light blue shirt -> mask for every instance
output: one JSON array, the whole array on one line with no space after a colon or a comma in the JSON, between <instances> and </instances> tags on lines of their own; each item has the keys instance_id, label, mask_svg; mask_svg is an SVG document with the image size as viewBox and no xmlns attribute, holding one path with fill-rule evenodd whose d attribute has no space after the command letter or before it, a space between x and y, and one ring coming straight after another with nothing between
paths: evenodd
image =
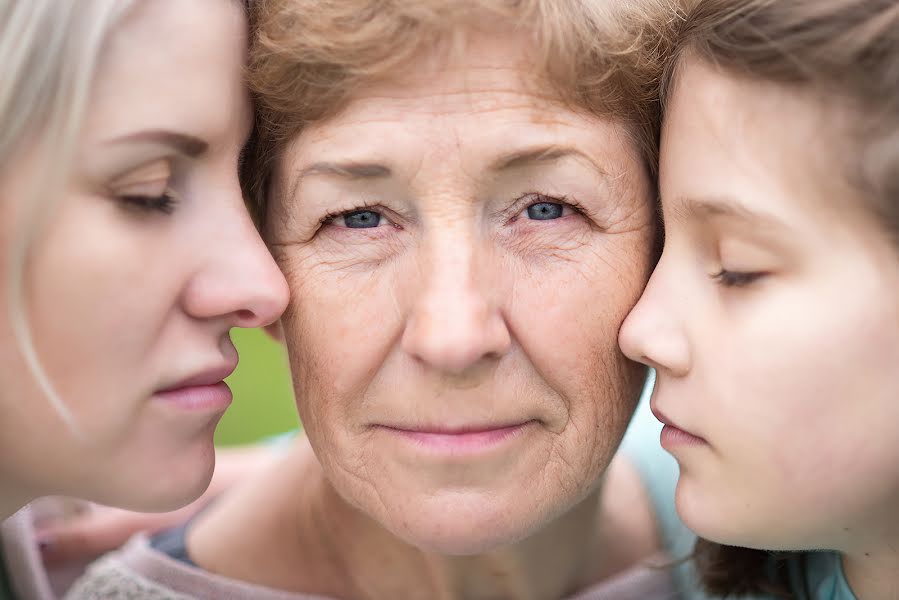
<instances>
[{"instance_id":1,"label":"light blue shirt","mask_svg":"<svg viewBox=\"0 0 899 600\"><path fill-rule=\"evenodd\" d=\"M857 600L846 579L842 566L842 559L838 552L809 552L804 554L804 560L795 559L790 562L790 579L793 586L802 600Z\"/></svg>"}]
</instances>

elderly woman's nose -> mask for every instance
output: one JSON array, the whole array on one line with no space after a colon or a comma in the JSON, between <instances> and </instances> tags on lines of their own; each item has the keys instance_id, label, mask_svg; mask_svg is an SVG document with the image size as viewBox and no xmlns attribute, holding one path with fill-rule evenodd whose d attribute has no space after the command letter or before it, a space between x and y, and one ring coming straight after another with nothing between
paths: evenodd
<instances>
[{"instance_id":1,"label":"elderly woman's nose","mask_svg":"<svg viewBox=\"0 0 899 600\"><path fill-rule=\"evenodd\" d=\"M460 250L457 246L456 251L428 262L421 272L421 283L403 333L402 344L404 351L434 369L453 374L461 374L486 360L496 360L507 353L511 344L510 333L500 308L498 294L499 286L487 265L490 258L474 249Z\"/></svg>"},{"instance_id":2,"label":"elderly woman's nose","mask_svg":"<svg viewBox=\"0 0 899 600\"><path fill-rule=\"evenodd\" d=\"M199 254L197 267L184 293L183 304L187 313L197 319L223 319L232 327L255 328L269 325L279 318L287 306L289 293L286 281L245 211L241 208L226 227L221 227L205 246L205 251Z\"/></svg>"},{"instance_id":3,"label":"elderly woman's nose","mask_svg":"<svg viewBox=\"0 0 899 600\"><path fill-rule=\"evenodd\" d=\"M677 301L663 290L677 289L674 285L661 285L660 281L665 275L659 267L653 275L640 299L623 323L619 332L619 345L623 353L630 359L675 376L683 376L689 372L691 360L689 342L678 313Z\"/></svg>"}]
</instances>

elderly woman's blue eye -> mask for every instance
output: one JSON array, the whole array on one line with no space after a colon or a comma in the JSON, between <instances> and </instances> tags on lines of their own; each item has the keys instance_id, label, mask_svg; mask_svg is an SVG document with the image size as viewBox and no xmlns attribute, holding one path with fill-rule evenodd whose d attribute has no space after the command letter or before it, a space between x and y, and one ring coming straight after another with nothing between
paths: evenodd
<instances>
[{"instance_id":1,"label":"elderly woman's blue eye","mask_svg":"<svg viewBox=\"0 0 899 600\"><path fill-rule=\"evenodd\" d=\"M548 220L557 219L563 216L563 205L556 203L541 202L532 205L527 208L528 218L535 220Z\"/></svg>"},{"instance_id":2,"label":"elderly woman's blue eye","mask_svg":"<svg viewBox=\"0 0 899 600\"><path fill-rule=\"evenodd\" d=\"M381 215L373 211L364 210L366 211L358 211L346 214L343 218L345 226L348 228L373 228L379 226L381 219Z\"/></svg>"}]
</instances>

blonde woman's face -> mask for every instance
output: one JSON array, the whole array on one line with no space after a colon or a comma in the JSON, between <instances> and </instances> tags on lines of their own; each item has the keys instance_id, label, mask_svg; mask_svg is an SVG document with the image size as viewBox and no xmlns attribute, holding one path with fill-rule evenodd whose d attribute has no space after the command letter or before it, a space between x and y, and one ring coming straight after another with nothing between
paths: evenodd
<instances>
[{"instance_id":1,"label":"blonde woman's face","mask_svg":"<svg viewBox=\"0 0 899 600\"><path fill-rule=\"evenodd\" d=\"M11 329L8 313L9 260L3 262L0 339L0 475L30 493L63 493L130 507L160 509L180 505L203 491L213 470L213 430L231 398L221 380L235 368L238 357L228 335L232 327L257 327L276 320L286 303L286 285L245 211L237 179L238 156L251 124L251 111L242 82L246 23L240 4L229 0L140 1L115 31L103 55L72 172L62 195L53 199L46 222L30 242L24 281L28 321L41 365L85 437L80 442L63 423L29 373ZM6 258L33 209L30 192L52 167L33 151L8 168L0 181L1 236Z\"/></svg>"},{"instance_id":2,"label":"blonde woman's face","mask_svg":"<svg viewBox=\"0 0 899 600\"><path fill-rule=\"evenodd\" d=\"M837 158L851 147L841 129L849 113L776 86L734 79L696 61L686 61L667 114L662 146L661 187L666 233L664 252L644 295L623 326L620 341L627 355L657 368L657 385L651 402L656 413L672 424L662 435L662 443L681 463L676 506L688 525L700 534L723 543L775 549L823 548L875 552L895 531L899 482L899 255L881 227L869 213L866 199L848 183L856 156L843 162Z\"/></svg>"},{"instance_id":3,"label":"blonde woman's face","mask_svg":"<svg viewBox=\"0 0 899 600\"><path fill-rule=\"evenodd\" d=\"M644 370L626 360L617 347L617 329L642 289L649 272L654 222L649 182L641 160L625 128L612 121L586 116L556 104L547 84L534 78L526 38L499 35L486 39L474 36L465 51L451 57L427 56L396 79L360 90L339 116L306 129L289 148L282 161L266 232L291 288L293 300L284 321L302 422L326 473L340 494L395 534L420 547L453 554L469 554L511 543L536 531L594 491L621 438L641 388Z\"/></svg>"}]
</instances>

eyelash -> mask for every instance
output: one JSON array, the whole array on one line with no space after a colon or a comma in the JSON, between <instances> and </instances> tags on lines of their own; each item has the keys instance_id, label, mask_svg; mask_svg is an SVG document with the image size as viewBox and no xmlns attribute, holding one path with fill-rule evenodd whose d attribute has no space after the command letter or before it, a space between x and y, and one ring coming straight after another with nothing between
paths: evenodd
<instances>
[{"instance_id":1,"label":"eyelash","mask_svg":"<svg viewBox=\"0 0 899 600\"><path fill-rule=\"evenodd\" d=\"M508 222L512 223L516 221L520 212L525 208L532 205L541 203L564 204L579 214L584 214L583 208L575 201L565 196L558 197L536 192L529 192L517 198L513 206L514 216L510 218ZM331 212L322 217L319 222L321 226L332 223L335 219L359 212L366 211L379 212L383 218L384 216L380 211L385 210L377 204L363 204L351 209Z\"/></svg>"},{"instance_id":2,"label":"eyelash","mask_svg":"<svg viewBox=\"0 0 899 600\"><path fill-rule=\"evenodd\" d=\"M142 211L151 212L159 212L167 215L172 214L177 202L173 195L170 191L166 191L165 193L159 196L140 196L134 195L120 196L120 200L130 206Z\"/></svg>"},{"instance_id":3,"label":"eyelash","mask_svg":"<svg viewBox=\"0 0 899 600\"><path fill-rule=\"evenodd\" d=\"M347 210L336 211L329 213L320 219L320 226L326 225L332 223L335 219L353 214L354 213L369 211L377 213L384 217L383 213L384 209L376 204L364 204Z\"/></svg>"},{"instance_id":4,"label":"eyelash","mask_svg":"<svg viewBox=\"0 0 899 600\"><path fill-rule=\"evenodd\" d=\"M737 272L723 269L712 277L715 281L724 287L731 288L740 288L749 286L764 277L766 274L762 272Z\"/></svg>"},{"instance_id":5,"label":"eyelash","mask_svg":"<svg viewBox=\"0 0 899 600\"><path fill-rule=\"evenodd\" d=\"M576 201L565 196L558 197L536 192L529 192L519 197L515 202L512 209L513 215L508 221L510 224L515 222L522 210L532 205L544 203L566 205L579 214L584 215L584 209Z\"/></svg>"}]
</instances>

